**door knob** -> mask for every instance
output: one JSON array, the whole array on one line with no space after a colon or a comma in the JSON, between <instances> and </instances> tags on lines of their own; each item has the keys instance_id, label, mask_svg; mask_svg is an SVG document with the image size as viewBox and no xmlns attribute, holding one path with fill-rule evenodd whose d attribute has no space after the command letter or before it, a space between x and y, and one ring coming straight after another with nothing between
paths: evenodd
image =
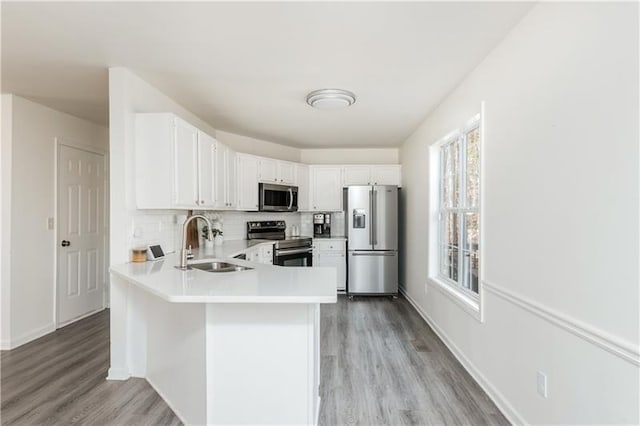
<instances>
[{"instance_id":1,"label":"door knob","mask_svg":"<svg viewBox=\"0 0 640 426\"><path fill-rule=\"evenodd\" d=\"M61 245L62 247L66 247L70 246L70 241L66 240L62 240Z\"/></svg>"}]
</instances>

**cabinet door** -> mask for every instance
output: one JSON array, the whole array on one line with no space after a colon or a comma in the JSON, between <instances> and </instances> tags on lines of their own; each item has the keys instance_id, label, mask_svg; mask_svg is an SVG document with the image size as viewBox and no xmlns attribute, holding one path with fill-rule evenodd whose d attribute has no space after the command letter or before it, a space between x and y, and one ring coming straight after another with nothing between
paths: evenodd
<instances>
[{"instance_id":1,"label":"cabinet door","mask_svg":"<svg viewBox=\"0 0 640 426\"><path fill-rule=\"evenodd\" d=\"M312 200L311 211L342 211L342 196L341 167L333 167L315 166L311 169L312 183Z\"/></svg>"},{"instance_id":2,"label":"cabinet door","mask_svg":"<svg viewBox=\"0 0 640 426\"><path fill-rule=\"evenodd\" d=\"M298 211L309 211L310 194L309 175L309 167L305 165L301 164L296 164L295 167L296 183L298 187Z\"/></svg>"},{"instance_id":3,"label":"cabinet door","mask_svg":"<svg viewBox=\"0 0 640 426\"><path fill-rule=\"evenodd\" d=\"M333 267L336 269L337 279L337 291L346 291L346 258L345 253L327 252L320 252L318 257L319 259L317 266Z\"/></svg>"},{"instance_id":4,"label":"cabinet door","mask_svg":"<svg viewBox=\"0 0 640 426\"><path fill-rule=\"evenodd\" d=\"M277 162L278 174L277 172L278 178L278 182L282 184L294 185L296 181L295 180L295 167L294 163L279 161Z\"/></svg>"},{"instance_id":5,"label":"cabinet door","mask_svg":"<svg viewBox=\"0 0 640 426\"><path fill-rule=\"evenodd\" d=\"M216 159L216 143L215 139L205 133L198 131L198 195L198 205L202 208L212 208L216 207L216 197L215 192L216 188L215 184L217 180L215 175L217 170Z\"/></svg>"},{"instance_id":6,"label":"cabinet door","mask_svg":"<svg viewBox=\"0 0 640 426\"><path fill-rule=\"evenodd\" d=\"M199 204L197 187L198 183L198 178L197 174L198 166L198 158L197 129L180 119L176 118L174 130L174 159L175 163L174 178L174 201L175 207L190 208L197 208Z\"/></svg>"},{"instance_id":7,"label":"cabinet door","mask_svg":"<svg viewBox=\"0 0 640 426\"><path fill-rule=\"evenodd\" d=\"M237 207L237 152L226 146L225 157L226 155L226 175L225 173L226 181L226 203L228 203L228 208L233 209Z\"/></svg>"},{"instance_id":8,"label":"cabinet door","mask_svg":"<svg viewBox=\"0 0 640 426\"><path fill-rule=\"evenodd\" d=\"M227 146L217 141L216 146L216 153L215 186L216 209L224 209L226 206L226 183L227 177L226 154Z\"/></svg>"},{"instance_id":9,"label":"cabinet door","mask_svg":"<svg viewBox=\"0 0 640 426\"><path fill-rule=\"evenodd\" d=\"M250 155L238 153L238 167L238 192L237 196L238 202L238 210L253 211L258 210L258 158Z\"/></svg>"},{"instance_id":10,"label":"cabinet door","mask_svg":"<svg viewBox=\"0 0 640 426\"><path fill-rule=\"evenodd\" d=\"M358 185L371 185L371 166L345 166L343 169L343 186Z\"/></svg>"},{"instance_id":11,"label":"cabinet door","mask_svg":"<svg viewBox=\"0 0 640 426\"><path fill-rule=\"evenodd\" d=\"M273 183L278 182L277 173L277 161L272 159L264 158L259 158L259 181L262 182Z\"/></svg>"},{"instance_id":12,"label":"cabinet door","mask_svg":"<svg viewBox=\"0 0 640 426\"><path fill-rule=\"evenodd\" d=\"M401 165L376 165L372 167L372 180L371 185L388 185L401 186Z\"/></svg>"},{"instance_id":13,"label":"cabinet door","mask_svg":"<svg viewBox=\"0 0 640 426\"><path fill-rule=\"evenodd\" d=\"M136 131L134 142L135 148L135 169L136 205L138 209L172 209L175 202L175 175L174 171L175 163L175 118L172 114L164 113L137 113L135 125Z\"/></svg>"}]
</instances>

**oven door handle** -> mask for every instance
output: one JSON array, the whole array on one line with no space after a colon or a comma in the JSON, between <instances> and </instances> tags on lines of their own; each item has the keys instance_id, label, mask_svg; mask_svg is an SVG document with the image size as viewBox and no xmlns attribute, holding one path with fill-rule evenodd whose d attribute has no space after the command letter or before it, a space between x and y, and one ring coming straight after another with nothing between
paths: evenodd
<instances>
[{"instance_id":1,"label":"oven door handle","mask_svg":"<svg viewBox=\"0 0 640 426\"><path fill-rule=\"evenodd\" d=\"M312 248L305 248L301 249L288 249L276 250L275 253L276 256L281 256L293 254L306 253L312 254Z\"/></svg>"}]
</instances>

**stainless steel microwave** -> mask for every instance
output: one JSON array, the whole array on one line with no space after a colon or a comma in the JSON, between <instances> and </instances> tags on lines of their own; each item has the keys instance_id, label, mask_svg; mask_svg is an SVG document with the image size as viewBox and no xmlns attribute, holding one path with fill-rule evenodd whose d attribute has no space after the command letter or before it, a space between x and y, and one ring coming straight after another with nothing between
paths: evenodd
<instances>
[{"instance_id":1,"label":"stainless steel microwave","mask_svg":"<svg viewBox=\"0 0 640 426\"><path fill-rule=\"evenodd\" d=\"M259 183L259 211L276 212L294 212L298 210L298 186L281 185L264 183Z\"/></svg>"}]
</instances>

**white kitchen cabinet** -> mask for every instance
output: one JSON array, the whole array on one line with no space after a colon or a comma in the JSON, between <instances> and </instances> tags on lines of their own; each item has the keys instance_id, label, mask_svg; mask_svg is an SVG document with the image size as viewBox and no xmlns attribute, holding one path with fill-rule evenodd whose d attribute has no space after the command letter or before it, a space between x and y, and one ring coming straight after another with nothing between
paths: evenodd
<instances>
[{"instance_id":1,"label":"white kitchen cabinet","mask_svg":"<svg viewBox=\"0 0 640 426\"><path fill-rule=\"evenodd\" d=\"M175 206L180 207L191 208L199 206L198 193L198 178L197 174L198 166L198 130L181 119L175 118L175 137L174 148L175 168L174 173L175 185L174 189L175 193Z\"/></svg>"},{"instance_id":2,"label":"white kitchen cabinet","mask_svg":"<svg viewBox=\"0 0 640 426\"><path fill-rule=\"evenodd\" d=\"M332 239L326 240L314 239L314 266L333 267L336 269L337 277L337 291L346 291L346 240L336 240Z\"/></svg>"},{"instance_id":3,"label":"white kitchen cabinet","mask_svg":"<svg viewBox=\"0 0 640 426\"><path fill-rule=\"evenodd\" d=\"M273 183L289 185L295 184L295 163L260 157L259 160L259 181L266 183Z\"/></svg>"},{"instance_id":4,"label":"white kitchen cabinet","mask_svg":"<svg viewBox=\"0 0 640 426\"><path fill-rule=\"evenodd\" d=\"M310 201L310 189L309 170L309 166L302 164L295 164L295 181L298 188L298 211L309 211Z\"/></svg>"},{"instance_id":5,"label":"white kitchen cabinet","mask_svg":"<svg viewBox=\"0 0 640 426\"><path fill-rule=\"evenodd\" d=\"M388 185L401 186L401 165L345 165L343 168L343 186L360 185Z\"/></svg>"},{"instance_id":6,"label":"white kitchen cabinet","mask_svg":"<svg viewBox=\"0 0 640 426\"><path fill-rule=\"evenodd\" d=\"M273 244L263 244L250 248L245 251L246 259L248 261L264 264L273 264Z\"/></svg>"},{"instance_id":7,"label":"white kitchen cabinet","mask_svg":"<svg viewBox=\"0 0 640 426\"><path fill-rule=\"evenodd\" d=\"M217 209L225 210L234 209L236 206L236 163L237 159L235 151L223 144L218 142L216 145L215 192L216 201L215 205Z\"/></svg>"},{"instance_id":8,"label":"white kitchen cabinet","mask_svg":"<svg viewBox=\"0 0 640 426\"><path fill-rule=\"evenodd\" d=\"M227 169L225 176L227 179L227 183L226 187L227 191L227 200L229 204L229 209L237 209L238 193L237 152L227 146L225 152Z\"/></svg>"},{"instance_id":9,"label":"white kitchen cabinet","mask_svg":"<svg viewBox=\"0 0 640 426\"><path fill-rule=\"evenodd\" d=\"M343 186L360 185L371 185L371 166L365 165L354 165L352 166L343 166Z\"/></svg>"},{"instance_id":10,"label":"white kitchen cabinet","mask_svg":"<svg viewBox=\"0 0 640 426\"><path fill-rule=\"evenodd\" d=\"M237 195L237 209L247 211L258 211L258 185L259 181L258 176L259 162L259 158L253 155L237 153L237 177L238 181L237 186L238 190Z\"/></svg>"},{"instance_id":11,"label":"white kitchen cabinet","mask_svg":"<svg viewBox=\"0 0 640 426\"><path fill-rule=\"evenodd\" d=\"M260 182L270 183L274 183L278 182L277 169L277 160L268 158L264 158L260 157L258 166L259 168L258 177Z\"/></svg>"},{"instance_id":12,"label":"white kitchen cabinet","mask_svg":"<svg viewBox=\"0 0 640 426\"><path fill-rule=\"evenodd\" d=\"M198 179L198 203L199 208L216 208L216 188L218 180L218 167L216 163L216 140L204 132L198 131L198 138L197 142L198 152L198 165L197 169Z\"/></svg>"},{"instance_id":13,"label":"white kitchen cabinet","mask_svg":"<svg viewBox=\"0 0 640 426\"><path fill-rule=\"evenodd\" d=\"M135 157L136 206L140 209L195 209L200 207L199 178L199 167L203 167L202 179L206 179L213 172L209 169L211 158L204 158L199 165L198 129L173 114L167 113L136 113ZM203 200L210 202L211 188L206 186L210 183L203 181ZM206 140L201 147L206 157L210 154L208 150L210 141Z\"/></svg>"},{"instance_id":14,"label":"white kitchen cabinet","mask_svg":"<svg viewBox=\"0 0 640 426\"><path fill-rule=\"evenodd\" d=\"M273 245L261 245L259 249L260 253L260 257L259 262L265 264L273 264Z\"/></svg>"},{"instance_id":15,"label":"white kitchen cabinet","mask_svg":"<svg viewBox=\"0 0 640 426\"><path fill-rule=\"evenodd\" d=\"M342 190L341 167L337 166L310 166L311 206L310 211L342 211Z\"/></svg>"},{"instance_id":16,"label":"white kitchen cabinet","mask_svg":"<svg viewBox=\"0 0 640 426\"><path fill-rule=\"evenodd\" d=\"M372 185L392 185L396 186L401 187L401 165L374 165L371 169L371 179Z\"/></svg>"},{"instance_id":17,"label":"white kitchen cabinet","mask_svg":"<svg viewBox=\"0 0 640 426\"><path fill-rule=\"evenodd\" d=\"M283 161L277 161L277 168L278 172L277 173L278 183L288 185L292 185L296 184L295 173L295 163Z\"/></svg>"}]
</instances>

